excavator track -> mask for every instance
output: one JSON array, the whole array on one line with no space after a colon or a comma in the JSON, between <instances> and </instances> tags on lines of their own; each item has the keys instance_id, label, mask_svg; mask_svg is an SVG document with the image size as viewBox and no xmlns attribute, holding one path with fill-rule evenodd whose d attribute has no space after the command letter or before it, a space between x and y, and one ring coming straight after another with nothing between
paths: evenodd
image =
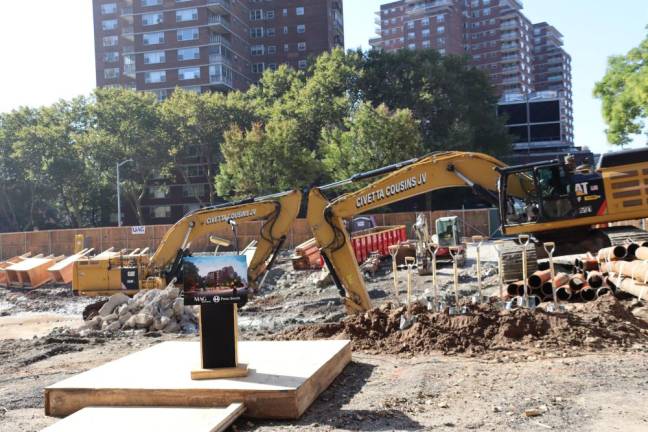
<instances>
[{"instance_id":1,"label":"excavator track","mask_svg":"<svg viewBox=\"0 0 648 432\"><path fill-rule=\"evenodd\" d=\"M648 242L648 232L633 226L619 226L615 227L611 227L599 230L609 239L610 245L614 246L626 243L629 240L638 243Z\"/></svg>"}]
</instances>

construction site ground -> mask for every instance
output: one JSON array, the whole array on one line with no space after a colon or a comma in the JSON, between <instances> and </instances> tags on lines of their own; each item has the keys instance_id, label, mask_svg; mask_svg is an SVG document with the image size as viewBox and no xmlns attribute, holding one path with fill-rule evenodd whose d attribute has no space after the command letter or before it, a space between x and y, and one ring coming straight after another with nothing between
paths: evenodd
<instances>
[{"instance_id":1,"label":"construction site ground","mask_svg":"<svg viewBox=\"0 0 648 432\"><path fill-rule=\"evenodd\" d=\"M261 294L242 308L239 321L242 339L351 338L354 344L353 361L298 421L266 421L239 419L232 428L239 431L312 430L483 430L492 431L519 430L648 431L648 413L645 402L648 397L648 308L631 300L606 297L591 303L568 305L568 311L557 316L541 311L519 311L502 314L493 306L470 306L467 315L451 317L427 312L422 306L412 310L417 322L403 332L397 328L405 299L405 272L400 275L400 295L396 297L389 260L385 261L377 274L367 278L369 292L376 309L358 317L346 318L336 287L321 282L319 271L293 271L287 254L281 257L266 279ZM142 331L82 332L75 330L81 323L81 310L95 299L73 297L67 288L45 287L34 291L0 290L0 431L38 431L58 420L44 416L43 388L70 376L165 340L197 340L197 334L168 334ZM462 298L467 300L478 289L472 247L460 278ZM485 246L483 271L487 295L499 292L493 251ZM440 285L444 295L452 295L451 266L445 265L440 270ZM426 288L432 290L431 277L414 277L414 294L419 298Z\"/></svg>"}]
</instances>

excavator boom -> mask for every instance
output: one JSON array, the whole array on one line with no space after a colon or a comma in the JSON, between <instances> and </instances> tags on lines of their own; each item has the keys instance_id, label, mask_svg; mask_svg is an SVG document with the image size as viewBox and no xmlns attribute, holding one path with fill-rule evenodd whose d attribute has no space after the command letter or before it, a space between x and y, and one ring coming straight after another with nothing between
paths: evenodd
<instances>
[{"instance_id":1,"label":"excavator boom","mask_svg":"<svg viewBox=\"0 0 648 432\"><path fill-rule=\"evenodd\" d=\"M331 187L327 186L311 189L308 203L307 218L316 239L321 247L323 256L344 299L347 311L351 313L367 310L372 306L350 242L349 236L344 224L344 220L368 211L431 191L454 187L470 187L485 198L493 202L497 201L497 187L500 176L494 168L501 168L506 165L492 157L480 153L458 152L440 152L418 159L357 175L346 181L335 183L330 186L338 186L384 174L382 178L357 191L345 194L329 202L322 191ZM522 194L523 182L509 184L509 188L512 193Z\"/></svg>"},{"instance_id":2,"label":"excavator boom","mask_svg":"<svg viewBox=\"0 0 648 432\"><path fill-rule=\"evenodd\" d=\"M73 291L88 295L108 295L118 291L127 291L131 293L140 289L159 288L172 280L176 275L182 257L195 239L211 234L233 222L262 221L255 253L248 267L248 282L253 289L262 275L272 263L276 252L281 246L299 212L302 196L300 191L295 190L287 192L240 202L202 209L189 213L170 228L164 236L159 246L151 258L141 255L136 256L136 265L127 262L134 260L119 256L104 260L90 260L76 262L73 274ZM137 273L138 287L124 287L123 274L126 267Z\"/></svg>"}]
</instances>

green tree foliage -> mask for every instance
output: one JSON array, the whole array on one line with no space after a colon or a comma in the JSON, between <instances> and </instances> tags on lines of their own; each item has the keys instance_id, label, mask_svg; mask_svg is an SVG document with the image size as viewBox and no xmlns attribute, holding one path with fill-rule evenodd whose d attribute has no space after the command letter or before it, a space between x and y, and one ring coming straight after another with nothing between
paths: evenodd
<instances>
[{"instance_id":1,"label":"green tree foliage","mask_svg":"<svg viewBox=\"0 0 648 432\"><path fill-rule=\"evenodd\" d=\"M423 153L422 141L419 129L419 121L415 119L411 111L406 109L390 112L386 105L382 104L374 109L370 103L366 102L359 105L350 118L346 119L344 129L337 128L330 130L325 130L322 135L322 141L324 157L323 163L326 170L332 179L341 180L349 177L356 173L369 170L419 156Z\"/></svg>"},{"instance_id":2,"label":"green tree foliage","mask_svg":"<svg viewBox=\"0 0 648 432\"><path fill-rule=\"evenodd\" d=\"M596 84L593 94L602 100L603 115L608 127L607 136L610 143L620 145L628 144L631 140L631 135L642 133L645 129L645 120L648 116L648 34L638 47L631 50L624 56L613 56L609 58L607 72L601 81Z\"/></svg>"},{"instance_id":3,"label":"green tree foliage","mask_svg":"<svg viewBox=\"0 0 648 432\"><path fill-rule=\"evenodd\" d=\"M88 155L100 182L106 185L116 185L116 162L132 159L132 163L123 165L120 171L123 180L122 190L125 201L134 211L140 223L144 223L142 203L147 191L147 185L159 183L170 177L173 171L173 165L170 156L169 141L162 138L159 116L156 97L152 94L120 89L100 89L95 92L96 100L89 110L93 118L94 126L81 140L83 151Z\"/></svg>"},{"instance_id":4,"label":"green tree foliage","mask_svg":"<svg viewBox=\"0 0 648 432\"><path fill-rule=\"evenodd\" d=\"M485 74L477 69L470 67L465 58L451 55L443 56L433 49L423 50L400 50L395 53L385 53L377 51L369 51L364 56L364 74L358 82L358 88L365 100L372 101L374 105L385 104L392 109L403 108L410 109L419 121L425 152L449 150L478 151L496 155L507 154L510 150L510 140L502 120L497 118L495 109L497 97Z\"/></svg>"},{"instance_id":5,"label":"green tree foliage","mask_svg":"<svg viewBox=\"0 0 648 432\"><path fill-rule=\"evenodd\" d=\"M159 106L160 119L163 136L175 165L183 161L206 162L207 178L212 179L217 175L218 165L222 162L221 151L220 147L223 141L223 135L229 129L234 126L243 128L251 124L257 118L255 113L242 97L240 93L232 93L228 96L220 93L208 93L198 94L177 89L172 96ZM216 196L214 184L210 182L209 187L210 201L214 200ZM176 170L176 174L187 183L189 179L184 174L183 170ZM200 199L200 195L193 198Z\"/></svg>"}]
</instances>

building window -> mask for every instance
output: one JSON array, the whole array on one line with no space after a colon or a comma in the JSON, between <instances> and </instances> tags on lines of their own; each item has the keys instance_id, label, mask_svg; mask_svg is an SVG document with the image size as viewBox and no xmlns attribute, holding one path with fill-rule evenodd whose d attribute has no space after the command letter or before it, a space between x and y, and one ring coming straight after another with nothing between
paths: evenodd
<instances>
[{"instance_id":1,"label":"building window","mask_svg":"<svg viewBox=\"0 0 648 432\"><path fill-rule=\"evenodd\" d=\"M153 209L152 216L153 219L160 219L169 218L171 215L171 207L169 206L157 206L152 208Z\"/></svg>"},{"instance_id":2,"label":"building window","mask_svg":"<svg viewBox=\"0 0 648 432\"><path fill-rule=\"evenodd\" d=\"M166 80L166 71L150 71L145 73L145 83L158 83L165 82Z\"/></svg>"},{"instance_id":3,"label":"building window","mask_svg":"<svg viewBox=\"0 0 648 432\"><path fill-rule=\"evenodd\" d=\"M262 27L254 27L250 29L250 33L252 38L262 38L264 34L264 28Z\"/></svg>"},{"instance_id":4,"label":"building window","mask_svg":"<svg viewBox=\"0 0 648 432\"><path fill-rule=\"evenodd\" d=\"M263 10L261 9L255 9L250 12L250 20L254 21L263 19Z\"/></svg>"},{"instance_id":5,"label":"building window","mask_svg":"<svg viewBox=\"0 0 648 432\"><path fill-rule=\"evenodd\" d=\"M200 52L199 48L195 47L191 47L193 48L186 48L178 49L177 52L177 59L178 61L182 61L195 60L200 58Z\"/></svg>"},{"instance_id":6,"label":"building window","mask_svg":"<svg viewBox=\"0 0 648 432\"><path fill-rule=\"evenodd\" d=\"M306 49L306 42L299 42L298 45L298 51L305 51Z\"/></svg>"},{"instance_id":7,"label":"building window","mask_svg":"<svg viewBox=\"0 0 648 432\"><path fill-rule=\"evenodd\" d=\"M141 0L141 6L144 7L155 6L162 5L163 0Z\"/></svg>"},{"instance_id":8,"label":"building window","mask_svg":"<svg viewBox=\"0 0 648 432\"><path fill-rule=\"evenodd\" d=\"M264 63L256 63L252 64L252 73L262 73L264 70Z\"/></svg>"},{"instance_id":9,"label":"building window","mask_svg":"<svg viewBox=\"0 0 648 432\"><path fill-rule=\"evenodd\" d=\"M273 10L269 10L265 12L265 19L267 20L271 20L275 18L275 11Z\"/></svg>"},{"instance_id":10,"label":"building window","mask_svg":"<svg viewBox=\"0 0 648 432\"><path fill-rule=\"evenodd\" d=\"M445 15L438 15L436 16L436 20L439 24L440 23L445 21Z\"/></svg>"},{"instance_id":11,"label":"building window","mask_svg":"<svg viewBox=\"0 0 648 432\"><path fill-rule=\"evenodd\" d=\"M185 177L201 177L205 175L205 170L203 165L191 165L182 168L183 173Z\"/></svg>"},{"instance_id":12,"label":"building window","mask_svg":"<svg viewBox=\"0 0 648 432\"><path fill-rule=\"evenodd\" d=\"M289 44L284 44L284 49L283 47L284 52L289 52Z\"/></svg>"},{"instance_id":13,"label":"building window","mask_svg":"<svg viewBox=\"0 0 648 432\"><path fill-rule=\"evenodd\" d=\"M276 71L277 69L277 64L275 63L271 63L269 64L268 65L268 69L273 70L271 71Z\"/></svg>"},{"instance_id":14,"label":"building window","mask_svg":"<svg viewBox=\"0 0 648 432\"><path fill-rule=\"evenodd\" d=\"M441 37L437 38L437 45L440 46L444 46L445 44L445 38Z\"/></svg>"},{"instance_id":15,"label":"building window","mask_svg":"<svg viewBox=\"0 0 648 432\"><path fill-rule=\"evenodd\" d=\"M178 79L181 80L186 80L199 79L200 77L200 68L198 67L193 67L189 68L182 68L178 70Z\"/></svg>"},{"instance_id":16,"label":"building window","mask_svg":"<svg viewBox=\"0 0 648 432\"><path fill-rule=\"evenodd\" d=\"M407 28L410 29L414 29L415 26L415 22L414 21L411 21L407 22Z\"/></svg>"},{"instance_id":17,"label":"building window","mask_svg":"<svg viewBox=\"0 0 648 432\"><path fill-rule=\"evenodd\" d=\"M143 36L143 44L146 45L161 44L165 42L164 33L165 32L156 32L154 33L144 33Z\"/></svg>"},{"instance_id":18,"label":"building window","mask_svg":"<svg viewBox=\"0 0 648 432\"><path fill-rule=\"evenodd\" d=\"M305 60L299 60L298 63L298 68L303 69L307 67L307 61Z\"/></svg>"},{"instance_id":19,"label":"building window","mask_svg":"<svg viewBox=\"0 0 648 432\"><path fill-rule=\"evenodd\" d=\"M101 12L102 15L115 14L117 10L117 4L115 3L105 3L107 4L102 4L100 8Z\"/></svg>"},{"instance_id":20,"label":"building window","mask_svg":"<svg viewBox=\"0 0 648 432\"><path fill-rule=\"evenodd\" d=\"M150 198L161 199L166 198L168 191L168 187L164 186L149 186L148 189L148 194Z\"/></svg>"},{"instance_id":21,"label":"building window","mask_svg":"<svg viewBox=\"0 0 648 432\"><path fill-rule=\"evenodd\" d=\"M415 50L416 48L416 44L414 43L412 43L408 45L408 48L411 50Z\"/></svg>"},{"instance_id":22,"label":"building window","mask_svg":"<svg viewBox=\"0 0 648 432\"><path fill-rule=\"evenodd\" d=\"M283 16L286 17L288 16L288 9L284 8L282 12Z\"/></svg>"},{"instance_id":23,"label":"building window","mask_svg":"<svg viewBox=\"0 0 648 432\"><path fill-rule=\"evenodd\" d=\"M107 79L115 79L119 78L119 68L107 68L105 69L104 70L104 78Z\"/></svg>"},{"instance_id":24,"label":"building window","mask_svg":"<svg viewBox=\"0 0 648 432\"><path fill-rule=\"evenodd\" d=\"M113 63L118 61L119 59L119 53L117 52L105 52L103 55L103 59L105 63Z\"/></svg>"},{"instance_id":25,"label":"building window","mask_svg":"<svg viewBox=\"0 0 648 432\"><path fill-rule=\"evenodd\" d=\"M148 26L163 23L163 13L150 13L148 14L143 14L141 18L143 27L144 26Z\"/></svg>"},{"instance_id":26,"label":"building window","mask_svg":"<svg viewBox=\"0 0 648 432\"><path fill-rule=\"evenodd\" d=\"M416 36L414 32L409 32L407 36L408 39L415 39Z\"/></svg>"},{"instance_id":27,"label":"building window","mask_svg":"<svg viewBox=\"0 0 648 432\"><path fill-rule=\"evenodd\" d=\"M163 51L157 51L155 52L149 52L144 54L144 64L155 64L164 63L165 61L165 52Z\"/></svg>"},{"instance_id":28,"label":"building window","mask_svg":"<svg viewBox=\"0 0 648 432\"><path fill-rule=\"evenodd\" d=\"M116 36L108 36L102 38L102 46L105 47L116 46L118 42L118 37Z\"/></svg>"},{"instance_id":29,"label":"building window","mask_svg":"<svg viewBox=\"0 0 648 432\"><path fill-rule=\"evenodd\" d=\"M189 29L185 29L177 30L177 40L179 41L196 40L199 38L199 30L196 28L187 28Z\"/></svg>"},{"instance_id":30,"label":"building window","mask_svg":"<svg viewBox=\"0 0 648 432\"><path fill-rule=\"evenodd\" d=\"M185 9L176 11L176 22L183 22L197 20L198 18L198 12L196 8L191 8L193 9Z\"/></svg>"},{"instance_id":31,"label":"building window","mask_svg":"<svg viewBox=\"0 0 648 432\"><path fill-rule=\"evenodd\" d=\"M113 30L117 28L117 20L115 19L112 19L108 20L103 20L102 23L102 30L104 31L108 31Z\"/></svg>"},{"instance_id":32,"label":"building window","mask_svg":"<svg viewBox=\"0 0 648 432\"><path fill-rule=\"evenodd\" d=\"M264 45L252 45L251 48L251 55L254 56L259 56L264 54Z\"/></svg>"},{"instance_id":33,"label":"building window","mask_svg":"<svg viewBox=\"0 0 648 432\"><path fill-rule=\"evenodd\" d=\"M297 33L301 33L299 34L305 33L306 29L305 25L303 24L299 24L301 25L297 25Z\"/></svg>"},{"instance_id":34,"label":"building window","mask_svg":"<svg viewBox=\"0 0 648 432\"><path fill-rule=\"evenodd\" d=\"M270 54L276 54L276 46L272 45L271 45L267 47L267 53Z\"/></svg>"},{"instance_id":35,"label":"building window","mask_svg":"<svg viewBox=\"0 0 648 432\"><path fill-rule=\"evenodd\" d=\"M283 28L283 34L288 34L289 30L288 32L288 28L289 27L285 26Z\"/></svg>"},{"instance_id":36,"label":"building window","mask_svg":"<svg viewBox=\"0 0 648 432\"><path fill-rule=\"evenodd\" d=\"M265 29L265 32L266 36L271 37L275 36L275 29L276 28L273 27Z\"/></svg>"},{"instance_id":37,"label":"building window","mask_svg":"<svg viewBox=\"0 0 648 432\"><path fill-rule=\"evenodd\" d=\"M425 38L429 38L430 34L430 30L428 29L423 29L422 32L422 36Z\"/></svg>"},{"instance_id":38,"label":"building window","mask_svg":"<svg viewBox=\"0 0 648 432\"><path fill-rule=\"evenodd\" d=\"M158 100L158 101L162 101L166 99L168 96L168 90L166 89L159 89L157 90L152 90L151 92L155 94Z\"/></svg>"},{"instance_id":39,"label":"building window","mask_svg":"<svg viewBox=\"0 0 648 432\"><path fill-rule=\"evenodd\" d=\"M198 198L203 196L205 193L205 184L185 184L182 188L183 197L186 198L194 197ZM200 87L197 88L200 89Z\"/></svg>"},{"instance_id":40,"label":"building window","mask_svg":"<svg viewBox=\"0 0 648 432\"><path fill-rule=\"evenodd\" d=\"M446 50L444 49L440 49L438 50L439 54L444 55L446 54Z\"/></svg>"},{"instance_id":41,"label":"building window","mask_svg":"<svg viewBox=\"0 0 648 432\"><path fill-rule=\"evenodd\" d=\"M428 40L426 40L422 42L422 47L426 49L429 48L430 48L430 41Z\"/></svg>"},{"instance_id":42,"label":"building window","mask_svg":"<svg viewBox=\"0 0 648 432\"><path fill-rule=\"evenodd\" d=\"M296 7L296 15L299 16L303 16L304 14L304 7Z\"/></svg>"},{"instance_id":43,"label":"building window","mask_svg":"<svg viewBox=\"0 0 648 432\"><path fill-rule=\"evenodd\" d=\"M443 26L439 26L441 27L437 27L437 33L444 33L445 31L445 27Z\"/></svg>"},{"instance_id":44,"label":"building window","mask_svg":"<svg viewBox=\"0 0 648 432\"><path fill-rule=\"evenodd\" d=\"M429 18L423 18L421 21L421 25L425 27L429 26L430 22Z\"/></svg>"}]
</instances>

